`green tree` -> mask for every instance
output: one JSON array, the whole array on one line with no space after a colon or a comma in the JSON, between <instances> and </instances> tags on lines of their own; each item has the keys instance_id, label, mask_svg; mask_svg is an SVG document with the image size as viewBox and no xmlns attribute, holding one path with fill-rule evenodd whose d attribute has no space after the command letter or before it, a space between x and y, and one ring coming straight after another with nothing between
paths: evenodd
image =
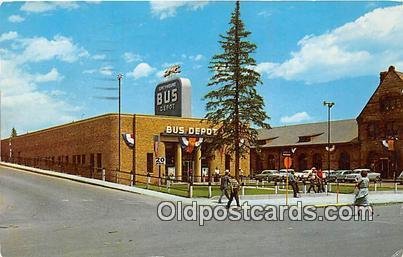
<instances>
[{"instance_id":1,"label":"green tree","mask_svg":"<svg viewBox=\"0 0 403 257\"><path fill-rule=\"evenodd\" d=\"M220 35L221 39L219 42L223 52L213 56L209 67L213 74L207 86L214 88L203 97L207 101L206 108L206 119L219 128L217 134L209 143L208 151L213 151L219 149L225 145L226 147L225 151L230 154L235 154L235 172L236 178L239 178L240 159L244 154L248 152L251 146L256 145L257 137L257 132L254 126L268 128L269 126L266 122L269 118L264 109L264 99L256 92L256 86L262 83L260 79L260 74L254 70L257 62L249 55L255 52L256 45L246 40L251 33L246 30L243 22L240 16L240 4L237 0L235 8L231 16L230 27L225 35Z\"/></svg>"},{"instance_id":2,"label":"green tree","mask_svg":"<svg viewBox=\"0 0 403 257\"><path fill-rule=\"evenodd\" d=\"M11 131L11 137L17 137L17 132L15 128L13 127Z\"/></svg>"}]
</instances>

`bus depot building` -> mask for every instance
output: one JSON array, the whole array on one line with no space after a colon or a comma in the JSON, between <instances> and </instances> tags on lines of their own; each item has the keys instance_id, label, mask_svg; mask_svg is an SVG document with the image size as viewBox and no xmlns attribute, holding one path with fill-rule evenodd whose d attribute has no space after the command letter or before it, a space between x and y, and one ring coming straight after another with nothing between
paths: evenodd
<instances>
[{"instance_id":1,"label":"bus depot building","mask_svg":"<svg viewBox=\"0 0 403 257\"><path fill-rule=\"evenodd\" d=\"M209 170L213 173L218 167L222 175L226 168L234 175L234 159L222 151L217 151L213 157L208 157L204 150L206 144L205 139L214 134L215 130L203 119L133 114L120 114L121 131L119 134L119 114L107 114L99 116L82 120L2 140L2 160L20 163L29 162L27 166L36 166L40 169L45 159L49 168L59 171L61 167L69 167L70 171L66 169L62 172L72 173L71 169L80 169L84 176L95 177L99 178L101 169L105 169L106 180L126 184L130 184L130 175L136 174L136 181L145 182L148 171L154 177L170 175L180 181L189 181L189 176L194 176L194 182L207 180ZM249 156L241 160L241 169L245 171L245 175L249 175ZM161 165L157 165L158 157L163 157ZM120 144L120 169L119 166L119 142Z\"/></svg>"}]
</instances>

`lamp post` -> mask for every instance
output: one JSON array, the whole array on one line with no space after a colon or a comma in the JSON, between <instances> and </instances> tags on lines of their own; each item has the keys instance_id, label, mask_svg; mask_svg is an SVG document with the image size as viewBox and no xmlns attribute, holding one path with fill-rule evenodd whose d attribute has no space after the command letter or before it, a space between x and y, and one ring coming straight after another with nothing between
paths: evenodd
<instances>
[{"instance_id":1,"label":"lamp post","mask_svg":"<svg viewBox=\"0 0 403 257\"><path fill-rule=\"evenodd\" d=\"M331 115L331 109L335 104L336 103L332 102L323 101L323 105L328 107L328 118L327 127L328 131L327 132L327 149L326 147L327 153L327 162L328 172L330 176L330 155L331 149L330 145L331 133L330 124L331 126L331 118L330 113ZM337 180L337 204L338 202L339 184Z\"/></svg>"},{"instance_id":2,"label":"lamp post","mask_svg":"<svg viewBox=\"0 0 403 257\"><path fill-rule=\"evenodd\" d=\"M118 123L119 121L118 128L118 172L120 172L121 166L121 151L120 153L121 147L120 139L121 135L121 81L123 77L122 73L117 75L118 83Z\"/></svg>"}]
</instances>

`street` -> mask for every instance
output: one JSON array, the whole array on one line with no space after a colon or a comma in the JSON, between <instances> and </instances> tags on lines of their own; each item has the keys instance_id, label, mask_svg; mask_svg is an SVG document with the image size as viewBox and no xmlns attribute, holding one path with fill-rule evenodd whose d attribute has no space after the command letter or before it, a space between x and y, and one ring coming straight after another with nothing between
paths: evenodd
<instances>
[{"instance_id":1,"label":"street","mask_svg":"<svg viewBox=\"0 0 403 257\"><path fill-rule=\"evenodd\" d=\"M334 256L353 257L357 256L390 257L403 248L403 205L375 206L376 215L373 221L296 222L288 221L274 222L256 221L230 222L209 221L204 227L198 226L197 222L174 221L164 222L157 219L157 206L160 199L80 183L7 168L0 166L0 234L1 256L6 257L22 257L26 256L39 257L78 256L83 257L140 256Z\"/></svg>"}]
</instances>

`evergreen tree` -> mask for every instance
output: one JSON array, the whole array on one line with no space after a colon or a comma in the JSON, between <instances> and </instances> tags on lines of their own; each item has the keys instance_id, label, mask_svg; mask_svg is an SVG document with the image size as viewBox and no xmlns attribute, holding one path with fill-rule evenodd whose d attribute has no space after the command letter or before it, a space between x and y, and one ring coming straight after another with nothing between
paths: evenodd
<instances>
[{"instance_id":1,"label":"evergreen tree","mask_svg":"<svg viewBox=\"0 0 403 257\"><path fill-rule=\"evenodd\" d=\"M250 33L245 28L244 24L240 16L240 4L237 0L235 8L231 16L230 28L225 35L220 35L221 39L219 42L222 48L223 52L214 56L211 61L209 67L213 74L207 86L214 88L203 97L207 101L206 108L207 113L205 117L215 126L219 127L217 135L210 142L208 151L213 151L222 148L225 144L226 148L225 151L230 154L235 154L235 173L237 179L239 177L240 158L249 151L250 146L256 145L257 137L257 132L253 126L268 128L270 126L265 122L269 118L264 109L264 100L256 91L257 84L262 84L260 78L260 74L253 69L256 65L256 61L249 55L256 50L256 45L246 40Z\"/></svg>"},{"instance_id":2,"label":"evergreen tree","mask_svg":"<svg viewBox=\"0 0 403 257\"><path fill-rule=\"evenodd\" d=\"M17 132L15 128L13 127L11 131L11 137L17 137Z\"/></svg>"}]
</instances>

